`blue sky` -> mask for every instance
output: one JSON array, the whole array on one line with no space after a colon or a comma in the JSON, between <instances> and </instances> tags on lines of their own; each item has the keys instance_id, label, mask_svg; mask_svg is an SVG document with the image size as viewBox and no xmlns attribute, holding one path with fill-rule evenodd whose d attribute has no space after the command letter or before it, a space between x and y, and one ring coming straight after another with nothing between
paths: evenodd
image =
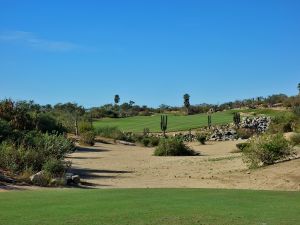
<instances>
[{"instance_id":1,"label":"blue sky","mask_svg":"<svg viewBox=\"0 0 300 225\"><path fill-rule=\"evenodd\" d=\"M182 105L182 97L185 92L191 94L191 104L206 103L214 103L259 96L265 96L275 93L284 93L292 96L297 93L297 84L300 80L300 1L280 0L236 0L176 1L172 0L126 1L82 1L64 1L0 0L0 98L9 97L16 99L31 99L42 104L72 101L88 107L112 102L114 94L119 94L122 102L132 100L141 105L157 106L161 104Z\"/></svg>"}]
</instances>

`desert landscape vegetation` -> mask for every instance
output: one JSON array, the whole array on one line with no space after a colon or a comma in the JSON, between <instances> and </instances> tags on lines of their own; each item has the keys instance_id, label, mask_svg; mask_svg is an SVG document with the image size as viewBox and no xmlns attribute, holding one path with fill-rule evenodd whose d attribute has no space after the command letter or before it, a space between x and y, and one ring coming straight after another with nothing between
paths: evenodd
<instances>
[{"instance_id":1,"label":"desert landscape vegetation","mask_svg":"<svg viewBox=\"0 0 300 225\"><path fill-rule=\"evenodd\" d=\"M218 1L134 1L9 1L0 1L0 225L229 225L300 225L300 63L299 3L293 0L281 1Z\"/></svg>"}]
</instances>

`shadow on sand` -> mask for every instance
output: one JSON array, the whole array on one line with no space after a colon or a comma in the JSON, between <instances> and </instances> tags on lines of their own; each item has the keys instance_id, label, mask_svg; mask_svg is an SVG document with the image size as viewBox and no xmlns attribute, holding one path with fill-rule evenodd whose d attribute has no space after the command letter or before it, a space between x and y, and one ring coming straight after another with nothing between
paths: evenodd
<instances>
[{"instance_id":1,"label":"shadow on sand","mask_svg":"<svg viewBox=\"0 0 300 225\"><path fill-rule=\"evenodd\" d=\"M75 153L76 152L105 152L110 151L110 150L103 148L98 148L100 147L95 148L91 147L87 147L77 146L76 149Z\"/></svg>"}]
</instances>

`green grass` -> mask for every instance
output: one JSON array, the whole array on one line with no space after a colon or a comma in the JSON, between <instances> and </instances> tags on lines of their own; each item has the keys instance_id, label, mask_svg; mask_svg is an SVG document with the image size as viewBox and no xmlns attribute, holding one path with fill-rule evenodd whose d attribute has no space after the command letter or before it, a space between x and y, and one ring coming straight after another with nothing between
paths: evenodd
<instances>
[{"instance_id":1,"label":"green grass","mask_svg":"<svg viewBox=\"0 0 300 225\"><path fill-rule=\"evenodd\" d=\"M109 225L173 225L216 224L220 225L225 224L229 225L245 224L249 225L254 224L294 224L292 225L300 224L300 192L284 192L262 191L234 190L200 189L118 189L96 190L77 190L23 191L16 191L5 193L0 193L0 224L7 225L60 225L64 224L71 225L94 225L98 224Z\"/></svg>"},{"instance_id":2,"label":"green grass","mask_svg":"<svg viewBox=\"0 0 300 225\"><path fill-rule=\"evenodd\" d=\"M94 127L107 127L105 126L117 127L123 131L138 132L142 132L144 128L149 128L151 132L160 132L160 115L154 115L152 116L140 116L125 118L114 119L112 118L105 118L94 122ZM187 116L179 115L174 115L170 114L168 117L168 131L182 131L191 129L195 129L200 127L207 126L207 114L200 114ZM212 119L214 124L224 124L228 123L232 121L232 112L218 112L213 115Z\"/></svg>"},{"instance_id":3,"label":"green grass","mask_svg":"<svg viewBox=\"0 0 300 225\"><path fill-rule=\"evenodd\" d=\"M151 116L140 116L125 118L120 118L116 119L112 118L105 118L94 122L94 127L118 127L120 130L128 132L143 132L143 128L149 128L151 132L160 132L160 115L155 115ZM170 114L168 117L168 132L177 131L183 131L202 127L207 126L207 114L200 114L187 116L181 115L176 115ZM238 110L231 110L212 114L212 124L215 125L227 124L233 121L233 117L232 113ZM264 114L272 116L282 113L271 109L261 110L239 110L245 112L254 112L258 115L260 114Z\"/></svg>"}]
</instances>

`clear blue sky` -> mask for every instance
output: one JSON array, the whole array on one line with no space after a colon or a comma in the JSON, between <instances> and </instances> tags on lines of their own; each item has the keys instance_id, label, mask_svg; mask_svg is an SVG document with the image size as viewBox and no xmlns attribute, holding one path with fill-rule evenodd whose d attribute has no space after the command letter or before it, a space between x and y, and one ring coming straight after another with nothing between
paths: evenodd
<instances>
[{"instance_id":1,"label":"clear blue sky","mask_svg":"<svg viewBox=\"0 0 300 225\"><path fill-rule=\"evenodd\" d=\"M280 0L239 0L233 1L197 0L193 1L185 0L178 1L170 0L105 1L37 0L0 0L0 98L9 97L16 99L31 99L42 104L72 101L88 107L112 102L114 94L119 94L122 102L132 100L141 105L157 106L161 104L182 105L182 97L185 92L191 94L191 104L204 103L215 103L251 97L264 96L275 93L283 93L292 95L297 93L297 84L300 80L300 0Z\"/></svg>"}]
</instances>

